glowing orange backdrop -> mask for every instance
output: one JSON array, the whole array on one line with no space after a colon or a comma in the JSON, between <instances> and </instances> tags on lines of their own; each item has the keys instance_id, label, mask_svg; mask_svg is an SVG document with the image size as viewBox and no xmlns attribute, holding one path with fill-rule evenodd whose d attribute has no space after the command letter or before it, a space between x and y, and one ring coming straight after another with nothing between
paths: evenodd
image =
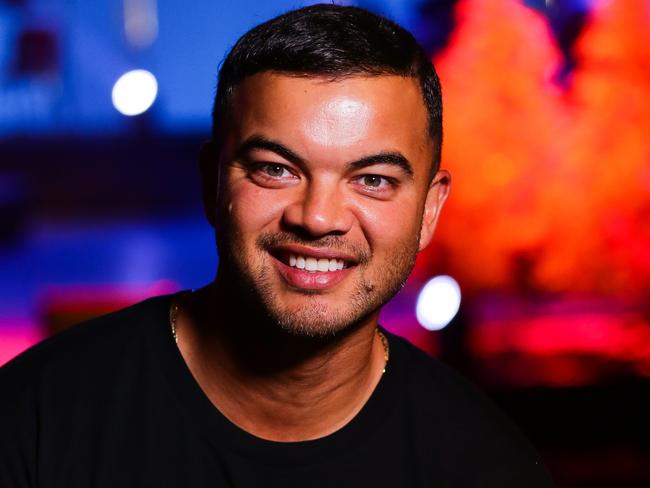
<instances>
[{"instance_id":1,"label":"glowing orange backdrop","mask_svg":"<svg viewBox=\"0 0 650 488\"><path fill-rule=\"evenodd\" d=\"M488 288L527 289L536 292L573 292L601 295L619 294L639 299L650 292L650 27L648 5L644 0L627 0L623 2L596 2L591 18L577 45L578 66L567 88L561 88L551 81L561 59L543 17L515 0L464 0L458 5L458 25L447 50L434 60L442 80L445 109L443 164L453 175L452 194L443 215L436 246L421 261L420 271L443 261L470 292Z\"/></svg>"}]
</instances>

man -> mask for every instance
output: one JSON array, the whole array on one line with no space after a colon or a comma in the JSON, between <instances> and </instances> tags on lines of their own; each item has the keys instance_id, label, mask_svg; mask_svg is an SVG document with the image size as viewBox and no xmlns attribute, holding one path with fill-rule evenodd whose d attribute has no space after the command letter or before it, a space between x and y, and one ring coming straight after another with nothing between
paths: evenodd
<instances>
[{"instance_id":1,"label":"man","mask_svg":"<svg viewBox=\"0 0 650 488\"><path fill-rule=\"evenodd\" d=\"M220 262L215 282L200 290L155 298L73 329L30 350L4 368L0 380L5 398L0 423L0 484L4 486L229 486L362 486L389 487L475 486L550 486L538 456L498 412L454 374L377 325L379 310L401 287L413 267L416 254L429 243L449 187L449 174L439 169L441 137L441 94L435 70L412 36L397 25L358 8L320 5L291 12L252 29L237 42L222 66L215 104L213 139L202 152L205 209L216 231Z\"/></svg>"}]
</instances>

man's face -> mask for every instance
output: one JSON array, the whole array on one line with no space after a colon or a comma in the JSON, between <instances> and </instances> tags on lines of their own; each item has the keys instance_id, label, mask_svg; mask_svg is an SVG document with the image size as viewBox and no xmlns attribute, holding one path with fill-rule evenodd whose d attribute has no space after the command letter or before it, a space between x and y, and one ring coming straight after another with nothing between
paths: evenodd
<instances>
[{"instance_id":1,"label":"man's face","mask_svg":"<svg viewBox=\"0 0 650 488\"><path fill-rule=\"evenodd\" d=\"M412 269L417 252L428 244L447 190L446 174L438 174L431 185L429 177L434 149L428 133L427 112L416 80L396 76L352 77L338 81L264 73L248 78L237 87L232 101L230 124L223 139L217 227L220 255L220 274L240 279L231 289L250 295L278 325L298 335L319 336L335 333L360 321L376 319L380 307L400 289Z\"/></svg>"}]
</instances>

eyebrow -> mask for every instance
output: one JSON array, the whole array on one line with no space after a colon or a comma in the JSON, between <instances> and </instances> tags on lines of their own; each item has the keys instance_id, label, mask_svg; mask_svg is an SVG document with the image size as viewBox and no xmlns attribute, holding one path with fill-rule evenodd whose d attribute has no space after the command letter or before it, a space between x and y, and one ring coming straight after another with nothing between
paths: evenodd
<instances>
[{"instance_id":1,"label":"eyebrow","mask_svg":"<svg viewBox=\"0 0 650 488\"><path fill-rule=\"evenodd\" d=\"M412 178L414 173L411 165L407 158L398 152L382 152L377 154L368 156L356 161L350 163L351 169L356 170L375 165L382 164L392 165L400 168L406 176Z\"/></svg>"},{"instance_id":2,"label":"eyebrow","mask_svg":"<svg viewBox=\"0 0 650 488\"><path fill-rule=\"evenodd\" d=\"M238 148L235 154L239 158L245 159L247 153L253 150L267 150L276 153L292 163L299 165L304 165L304 160L294 152L282 144L260 136L252 136L244 141Z\"/></svg>"},{"instance_id":3,"label":"eyebrow","mask_svg":"<svg viewBox=\"0 0 650 488\"><path fill-rule=\"evenodd\" d=\"M295 152L280 143L261 136L255 135L245 140L238 148L236 152L237 157L245 160L247 153L253 150L267 150L275 153L294 164L301 166L305 166L305 161ZM412 166L408 159L404 155L399 152L393 151L384 151L379 153L367 156L347 164L351 170L358 170L374 165L385 164L395 166L401 169L406 176L412 178L414 174Z\"/></svg>"}]
</instances>

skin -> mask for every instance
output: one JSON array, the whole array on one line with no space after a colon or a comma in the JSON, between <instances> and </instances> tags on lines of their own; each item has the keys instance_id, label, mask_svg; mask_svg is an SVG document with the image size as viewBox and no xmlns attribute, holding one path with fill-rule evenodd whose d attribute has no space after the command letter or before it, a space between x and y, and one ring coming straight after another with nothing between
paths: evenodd
<instances>
[{"instance_id":1,"label":"skin","mask_svg":"<svg viewBox=\"0 0 650 488\"><path fill-rule=\"evenodd\" d=\"M350 77L334 81L320 78L296 77L266 72L247 78L235 89L229 124L222 142L219 165L215 165L211 148L205 149L202 163L207 215L217 230L220 264L215 283L183 300L177 320L179 348L197 382L217 408L234 423L255 436L278 441L298 441L318 438L338 430L357 414L379 382L384 366L384 349L375 331L380 308L400 289L412 269L416 254L430 242L449 187L449 175L443 170L430 179L434 148L428 132L427 112L416 80L397 76ZM288 265L290 254L344 260L346 269L311 274Z\"/></svg>"}]
</instances>

